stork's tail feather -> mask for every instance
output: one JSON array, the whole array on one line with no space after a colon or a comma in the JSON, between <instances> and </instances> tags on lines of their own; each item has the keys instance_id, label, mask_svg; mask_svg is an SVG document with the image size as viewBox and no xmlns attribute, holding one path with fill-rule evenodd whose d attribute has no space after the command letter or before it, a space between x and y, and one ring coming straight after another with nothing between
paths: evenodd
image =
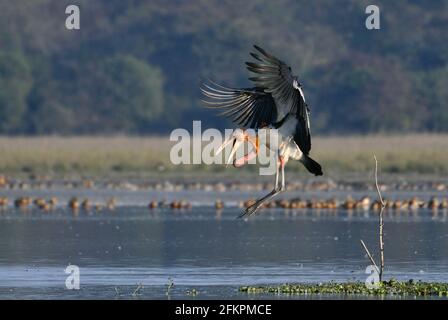
<instances>
[{"instance_id":1,"label":"stork's tail feather","mask_svg":"<svg viewBox=\"0 0 448 320\"><path fill-rule=\"evenodd\" d=\"M317 176L319 176L323 175L322 169L321 165L307 155L303 154L303 155L300 160L307 170Z\"/></svg>"}]
</instances>

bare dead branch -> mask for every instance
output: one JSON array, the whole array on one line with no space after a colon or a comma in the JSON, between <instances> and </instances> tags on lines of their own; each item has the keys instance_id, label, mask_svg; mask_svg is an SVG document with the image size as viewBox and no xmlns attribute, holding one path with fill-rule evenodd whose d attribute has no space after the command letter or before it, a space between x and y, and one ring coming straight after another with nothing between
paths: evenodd
<instances>
[{"instance_id":1,"label":"bare dead branch","mask_svg":"<svg viewBox=\"0 0 448 320\"><path fill-rule=\"evenodd\" d=\"M371 262L375 267L379 275L379 280L382 281L382 277L384 269L384 250L383 227L384 223L383 218L383 212L386 206L384 201L382 197L378 182L378 162L375 154L374 156L375 164L375 184L379 200L381 204L381 207L379 215L379 238L380 260L380 267L379 269L375 261L369 251L363 240L360 240L363 247L367 255Z\"/></svg>"},{"instance_id":2,"label":"bare dead branch","mask_svg":"<svg viewBox=\"0 0 448 320\"><path fill-rule=\"evenodd\" d=\"M378 162L376 156L377 155L374 155L375 165L375 183L379 199L383 208L384 206L385 208L385 204L382 197L378 183Z\"/></svg>"},{"instance_id":3,"label":"bare dead branch","mask_svg":"<svg viewBox=\"0 0 448 320\"><path fill-rule=\"evenodd\" d=\"M381 282L382 278L382 277L384 269L384 249L383 228L384 223L383 218L383 212L385 207L385 203L382 197L380 189L378 183L378 162L376 156L377 155L374 155L375 163L375 182L378 195L379 199L381 203L381 209L379 215L379 237L380 259L380 263L379 278Z\"/></svg>"},{"instance_id":4,"label":"bare dead branch","mask_svg":"<svg viewBox=\"0 0 448 320\"><path fill-rule=\"evenodd\" d=\"M380 256L380 269L379 276L381 282L382 278L382 277L384 269L384 248L383 229L383 213L384 207L382 207L380 211L379 218L379 228L380 228L379 232Z\"/></svg>"},{"instance_id":5,"label":"bare dead branch","mask_svg":"<svg viewBox=\"0 0 448 320\"><path fill-rule=\"evenodd\" d=\"M373 256L370 253L368 249L363 241L364 240L360 240L361 243L367 255L371 262L375 267L378 273L379 274L380 274L380 270L376 264L374 258L373 260Z\"/></svg>"},{"instance_id":6,"label":"bare dead branch","mask_svg":"<svg viewBox=\"0 0 448 320\"><path fill-rule=\"evenodd\" d=\"M132 296L134 296L139 295L142 288L143 288L143 284L141 283L140 282L137 286L137 287L132 294Z\"/></svg>"}]
</instances>

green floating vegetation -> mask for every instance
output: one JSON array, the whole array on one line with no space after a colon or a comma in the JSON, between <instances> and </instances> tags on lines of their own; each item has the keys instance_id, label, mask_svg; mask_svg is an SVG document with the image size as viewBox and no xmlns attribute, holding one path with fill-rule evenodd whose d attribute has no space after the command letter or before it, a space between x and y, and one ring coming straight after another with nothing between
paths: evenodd
<instances>
[{"instance_id":1,"label":"green floating vegetation","mask_svg":"<svg viewBox=\"0 0 448 320\"><path fill-rule=\"evenodd\" d=\"M314 284L284 284L276 286L241 286L238 291L252 294L283 294L294 295L317 294L357 295L362 295L381 296L385 295L406 296L427 296L448 297L448 283L427 282L415 281L411 280L404 282L393 279L379 283L378 287L369 289L363 282L359 282L339 283L333 282Z\"/></svg>"}]
</instances>

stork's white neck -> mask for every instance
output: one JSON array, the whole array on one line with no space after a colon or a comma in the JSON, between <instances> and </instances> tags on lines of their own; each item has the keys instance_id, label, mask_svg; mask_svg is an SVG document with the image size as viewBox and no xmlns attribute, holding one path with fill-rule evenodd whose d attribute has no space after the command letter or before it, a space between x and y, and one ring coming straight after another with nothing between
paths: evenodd
<instances>
[{"instance_id":1,"label":"stork's white neck","mask_svg":"<svg viewBox=\"0 0 448 320\"><path fill-rule=\"evenodd\" d=\"M293 83L293 87L299 91L302 98L304 102L306 101L305 98L303 91L301 87L296 79L294 79Z\"/></svg>"}]
</instances>

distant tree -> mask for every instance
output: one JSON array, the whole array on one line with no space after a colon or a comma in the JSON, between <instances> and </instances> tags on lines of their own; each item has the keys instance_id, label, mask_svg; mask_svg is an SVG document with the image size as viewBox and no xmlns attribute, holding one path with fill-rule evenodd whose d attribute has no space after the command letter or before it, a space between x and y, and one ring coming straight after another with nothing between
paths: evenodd
<instances>
[{"instance_id":1,"label":"distant tree","mask_svg":"<svg viewBox=\"0 0 448 320\"><path fill-rule=\"evenodd\" d=\"M24 131L34 134L60 133L64 134L75 133L87 134L96 133L132 133L152 131L151 123L161 115L164 107L164 100L163 76L160 70L144 61L129 55L115 55L94 59L80 60L75 64L65 58L58 63L45 63L45 61L35 61L34 70L35 84L28 97L28 113L26 119Z\"/></svg>"},{"instance_id":2,"label":"distant tree","mask_svg":"<svg viewBox=\"0 0 448 320\"><path fill-rule=\"evenodd\" d=\"M316 101L315 116L318 120L316 123L321 129L347 133L352 131L361 132L390 131L410 131L423 128L427 117L426 105L420 103L420 98L410 75L395 61L388 61L375 57L362 55L353 57L349 60L345 59L328 67L323 67L313 75L314 81L318 83L314 89L317 93Z\"/></svg>"},{"instance_id":3,"label":"distant tree","mask_svg":"<svg viewBox=\"0 0 448 320\"><path fill-rule=\"evenodd\" d=\"M424 86L426 95L426 102L430 111L431 116L427 127L434 131L448 131L448 67L446 67L429 73L425 78Z\"/></svg>"},{"instance_id":4,"label":"distant tree","mask_svg":"<svg viewBox=\"0 0 448 320\"><path fill-rule=\"evenodd\" d=\"M30 66L29 66L25 57L20 52L0 52L0 132L5 133L16 133L23 129L21 126L21 122L27 110L27 96L32 86L32 79Z\"/></svg>"},{"instance_id":5,"label":"distant tree","mask_svg":"<svg viewBox=\"0 0 448 320\"><path fill-rule=\"evenodd\" d=\"M370 1L348 0L336 2L324 0L266 0L239 2L224 0L217 4L208 0L186 1L166 1L78 0L82 15L80 32L67 32L64 26L64 13L69 1L35 0L0 1L0 133L23 133L36 134L139 133L168 132L175 127L190 127L193 119L204 119L204 126L224 127L231 125L201 107L199 85L205 77L219 79L226 85L249 86L248 73L243 67L253 43L261 45L292 66L303 82L307 99L311 106L315 133L431 130L448 131L447 110L448 22L447 3L442 1L426 2L400 0L375 2L381 9L381 30L374 32L366 30L364 9Z\"/></svg>"},{"instance_id":6,"label":"distant tree","mask_svg":"<svg viewBox=\"0 0 448 320\"><path fill-rule=\"evenodd\" d=\"M91 79L87 83L92 86L89 88L83 88L91 92L91 102L90 109L107 129L135 132L142 130L161 114L164 106L163 80L163 76L160 70L143 61L131 56L125 55L116 55L118 56L109 57L101 61L89 72L83 75Z\"/></svg>"}]
</instances>

